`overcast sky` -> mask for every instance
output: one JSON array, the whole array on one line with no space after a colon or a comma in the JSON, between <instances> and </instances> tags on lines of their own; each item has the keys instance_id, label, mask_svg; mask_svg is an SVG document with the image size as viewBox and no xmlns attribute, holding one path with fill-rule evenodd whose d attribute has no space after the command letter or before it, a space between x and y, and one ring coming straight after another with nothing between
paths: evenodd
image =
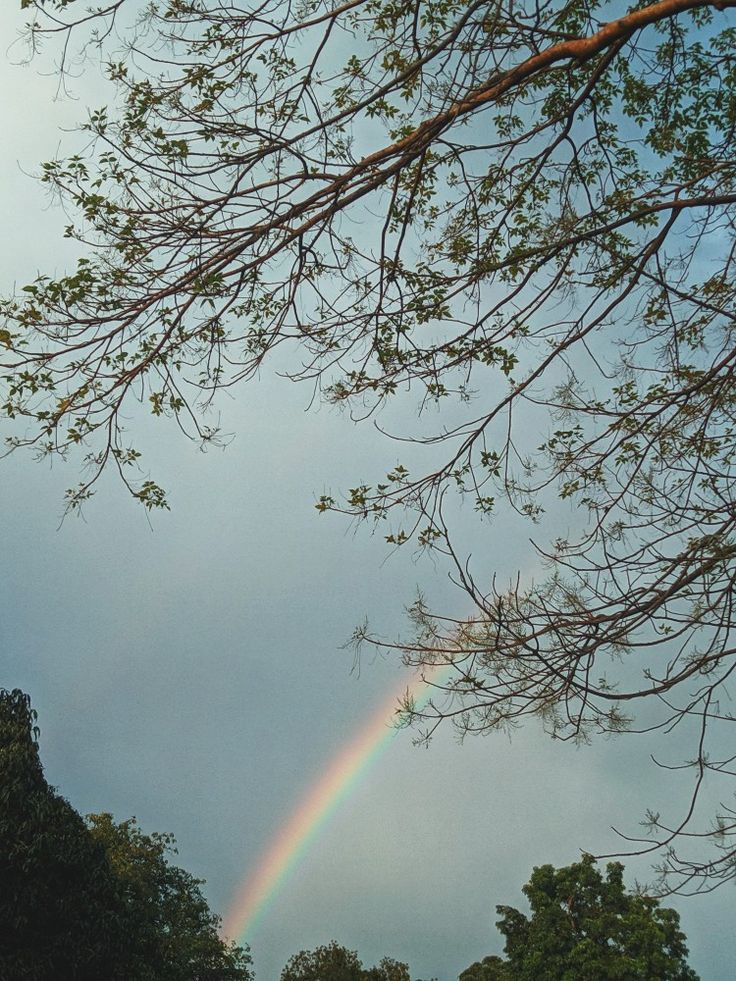
<instances>
[{"instance_id":1,"label":"overcast sky","mask_svg":"<svg viewBox=\"0 0 736 981\"><path fill-rule=\"evenodd\" d=\"M50 468L20 455L0 463L4 508L0 684L28 691L38 712L47 778L83 813L109 809L120 820L136 814L145 831L171 831L178 840L180 865L207 880L206 895L221 914L306 790L402 678L391 661L366 660L358 677L343 643L366 614L384 635L399 634L418 586L446 609L465 610L442 570L403 554L387 558L383 541L315 512L313 499L330 487L344 487L396 464L395 452L369 426L357 427L327 407L305 412L310 392L267 375L220 404L223 428L237 434L226 450L202 454L170 425L141 423L157 476L171 492L172 511L150 519L110 481L79 519L60 520L64 489L78 480L73 465ZM638 737L604 741L583 749L552 742L530 726L510 742L501 736L456 744L449 729L427 750L413 748L408 733L396 738L324 828L250 940L259 981L275 981L291 953L336 939L371 964L388 955L409 962L413 976L451 981L471 962L503 947L494 925L496 903L521 903L521 887L535 864L573 862L585 851L615 848L611 823L632 831L646 808L665 806L674 788L645 762L647 748ZM85 97L101 98L93 77L75 84L80 101L53 101L56 85L48 60L28 68L13 64L14 50L0 63L3 123L0 166L3 225L0 293L33 279L37 271L60 272L70 251L59 235L66 221L27 174L68 139L60 130L82 116ZM708 898L678 903L694 966L705 979L731 979L736 956L730 887ZM487 529L476 545L504 574L531 561L523 529L507 522ZM21 19L12 2L0 9L0 35L8 46ZM629 867L644 879L646 863Z\"/></svg>"}]
</instances>

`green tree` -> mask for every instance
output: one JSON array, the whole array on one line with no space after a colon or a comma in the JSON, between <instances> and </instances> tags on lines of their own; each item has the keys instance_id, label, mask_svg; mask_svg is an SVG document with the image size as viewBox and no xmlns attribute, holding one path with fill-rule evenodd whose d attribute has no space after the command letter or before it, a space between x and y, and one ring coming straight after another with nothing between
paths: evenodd
<instances>
[{"instance_id":1,"label":"green tree","mask_svg":"<svg viewBox=\"0 0 736 981\"><path fill-rule=\"evenodd\" d=\"M251 981L250 957L242 948L223 942L217 934L221 919L211 912L199 888L202 883L187 872L169 863L168 854L176 851L173 836L161 834L144 835L133 819L116 823L110 814L89 815L87 821L93 839L102 847L121 892L129 936L136 939L130 946L129 979L146 981Z\"/></svg>"},{"instance_id":2,"label":"green tree","mask_svg":"<svg viewBox=\"0 0 736 981\"><path fill-rule=\"evenodd\" d=\"M555 737L578 740L629 728L643 705L641 727L691 730L694 797L708 774L732 779L718 736L731 720L722 688L732 667L736 557L734 345L736 171L733 150L736 109L736 0L645 0L619 8L586 0L347 0L274 1L234 7L219 0L116 0L94 15L75 0L21 0L32 18L31 45L48 34L101 51L118 101L89 110L82 152L44 164L41 178L71 214L67 232L84 250L76 267L60 277L40 276L0 307L5 416L10 447L30 446L43 455L81 455L85 477L67 495L72 510L89 498L102 471L111 468L147 508L168 506L165 491L141 468L140 451L123 424L135 399L205 444L219 437L205 414L219 390L252 380L272 362L364 419L411 389L420 404L442 407L407 433L418 444L397 462L394 442L382 473L356 475L346 493L324 494L316 506L376 523L391 546L413 543L443 554L465 594L460 610L434 617L421 603L414 608L414 635L394 648L431 681L436 664L446 668L433 701L405 712L426 736L446 717L468 732L487 732L536 714ZM676 886L705 889L736 874L733 812L724 806L713 820L688 799L679 818L652 817L653 842ZM532 523L543 573L518 577L507 588L486 568L480 579L454 534L462 499L489 525L485 556L493 555L492 518L515 512ZM545 513L556 496L577 508L566 535ZM381 640L365 629L356 641Z\"/></svg>"},{"instance_id":3,"label":"green tree","mask_svg":"<svg viewBox=\"0 0 736 981\"><path fill-rule=\"evenodd\" d=\"M80 815L46 783L38 754L36 717L27 695L20 691L0 691L0 977L30 981L123 979L136 976L127 973L128 927L117 882L109 866L103 847L95 841Z\"/></svg>"},{"instance_id":4,"label":"green tree","mask_svg":"<svg viewBox=\"0 0 736 981\"><path fill-rule=\"evenodd\" d=\"M355 951L350 951L333 941L328 945L319 947L312 951L301 951L293 956L282 971L281 981L411 981L408 966L388 958L383 959L377 968L364 969Z\"/></svg>"},{"instance_id":5,"label":"green tree","mask_svg":"<svg viewBox=\"0 0 736 981\"><path fill-rule=\"evenodd\" d=\"M411 981L408 965L390 958L383 958L377 967L371 968L365 971L364 977L364 981Z\"/></svg>"},{"instance_id":6,"label":"green tree","mask_svg":"<svg viewBox=\"0 0 736 981\"><path fill-rule=\"evenodd\" d=\"M587 855L581 862L559 869L546 865L534 869L529 882L523 889L531 908L529 917L513 907L498 906L498 927L505 938L506 961L493 955L473 965L460 975L460 981L599 981L697 981L697 976L686 963L687 951L684 934L679 930L679 916L674 910L661 907L657 899L627 892L623 884L623 866L619 863L608 863L605 878L597 868L593 859Z\"/></svg>"},{"instance_id":7,"label":"green tree","mask_svg":"<svg viewBox=\"0 0 736 981\"><path fill-rule=\"evenodd\" d=\"M108 814L90 816L86 821L45 781L38 753L36 717L24 692L0 690L0 963L0 978L18 981L252 981L248 952L218 939L219 919L209 911L195 878L168 863L166 855L174 843L170 836L145 836L131 820L117 825Z\"/></svg>"},{"instance_id":8,"label":"green tree","mask_svg":"<svg viewBox=\"0 0 736 981\"><path fill-rule=\"evenodd\" d=\"M503 959L495 955L489 955L479 962L473 964L459 975L459 981L511 981L511 976L508 965Z\"/></svg>"}]
</instances>

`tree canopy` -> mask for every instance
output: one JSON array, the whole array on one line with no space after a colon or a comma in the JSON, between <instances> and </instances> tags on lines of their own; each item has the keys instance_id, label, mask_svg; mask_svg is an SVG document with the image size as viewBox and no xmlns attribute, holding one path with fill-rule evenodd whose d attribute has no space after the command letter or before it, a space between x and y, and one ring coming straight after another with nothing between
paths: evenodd
<instances>
[{"instance_id":1,"label":"tree canopy","mask_svg":"<svg viewBox=\"0 0 736 981\"><path fill-rule=\"evenodd\" d=\"M459 975L459 981L509 981L509 977L508 966L502 958L496 955L490 955L473 964Z\"/></svg>"},{"instance_id":2,"label":"tree canopy","mask_svg":"<svg viewBox=\"0 0 736 981\"><path fill-rule=\"evenodd\" d=\"M129 940L129 959L127 978L164 981L252 981L249 953L234 944L226 943L219 936L220 919L210 911L200 889L202 882L184 870L170 863L169 855L176 850L173 836L159 833L144 835L133 818L117 823L109 813L88 816L87 823L94 841L102 846L122 897Z\"/></svg>"},{"instance_id":3,"label":"tree canopy","mask_svg":"<svg viewBox=\"0 0 736 981\"><path fill-rule=\"evenodd\" d=\"M93 839L81 816L45 782L38 754L36 717L27 695L20 691L0 690L0 905L0 977L44 981L67 977L80 981L97 981L101 978L123 981L128 976L126 924L117 883L101 845Z\"/></svg>"},{"instance_id":4,"label":"tree canopy","mask_svg":"<svg viewBox=\"0 0 736 981\"><path fill-rule=\"evenodd\" d=\"M679 916L673 909L661 908L658 900L626 891L623 884L623 865L610 862L604 877L587 855L580 862L559 870L548 864L534 869L529 882L523 890L531 906L530 917L510 906L498 906L498 927L505 938L506 960L492 955L461 973L459 981L614 981L655 981L697 981L697 976L686 964L687 951L684 934L679 930Z\"/></svg>"},{"instance_id":5,"label":"tree canopy","mask_svg":"<svg viewBox=\"0 0 736 981\"><path fill-rule=\"evenodd\" d=\"M253 981L248 952L223 941L218 936L219 918L211 913L199 889L201 882L168 862L167 854L174 848L171 835L144 835L133 820L116 823L109 814L91 815L86 821L45 781L38 753L36 717L24 692L0 689L0 942L0 977L16 981L249 981Z\"/></svg>"},{"instance_id":6,"label":"tree canopy","mask_svg":"<svg viewBox=\"0 0 736 981\"><path fill-rule=\"evenodd\" d=\"M440 405L388 445L385 473L356 476L346 494L324 494L315 505L374 523L392 547L412 544L443 553L465 595L460 613L413 608L415 633L393 647L437 689L422 711L408 700L405 714L427 737L447 717L468 733L508 727L533 714L559 739L587 739L594 733L680 728L692 736L692 795L671 819L651 814L651 839L634 847L661 849L661 871L675 889L703 890L736 875L733 807L703 814L697 799L707 775L731 777L732 760L720 750L721 731L734 721L724 689L734 665L733 620L736 508L734 489L734 259L736 83L735 0L644 0L624 9L592 0L318 0L227 3L216 0L115 0L91 14L75 0L21 0L31 17L30 46L51 35L62 37L61 80L75 50L99 51L116 97L107 105L91 107L80 152L43 164L41 178L71 215L66 233L83 248L77 266L58 278L42 275L0 305L8 447L78 458L85 468L66 503L80 508L110 468L147 508L167 507L166 492L147 471L134 435L126 431L127 408L137 400L205 445L219 438L210 410L222 389L246 384L270 364L381 429L381 408L408 394L421 409ZM493 519L512 510L531 522L542 575L478 579L455 534L459 500L487 522L488 555L493 549ZM566 531L545 515L555 497L573 506ZM410 459L394 456L407 439L416 443ZM380 641L366 629L355 640Z\"/></svg>"},{"instance_id":7,"label":"tree canopy","mask_svg":"<svg viewBox=\"0 0 736 981\"><path fill-rule=\"evenodd\" d=\"M302 951L291 957L281 974L281 981L411 981L408 966L389 958L384 958L377 967L364 969L355 951L350 951L333 941L328 945L319 947L311 951Z\"/></svg>"}]
</instances>

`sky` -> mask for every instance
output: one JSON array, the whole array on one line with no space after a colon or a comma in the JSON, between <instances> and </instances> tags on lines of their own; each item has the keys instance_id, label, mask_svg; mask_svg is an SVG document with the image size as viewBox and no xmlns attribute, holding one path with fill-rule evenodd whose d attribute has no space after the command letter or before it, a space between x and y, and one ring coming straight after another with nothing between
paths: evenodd
<instances>
[{"instance_id":1,"label":"sky","mask_svg":"<svg viewBox=\"0 0 736 981\"><path fill-rule=\"evenodd\" d=\"M224 430L236 434L226 449L202 453L171 426L138 418L157 475L170 492L172 511L150 518L113 481L105 484L82 516L61 521L63 491L78 479L73 465L48 467L18 454L0 462L5 519L1 560L0 686L27 690L39 715L46 777L81 813L111 811L119 820L135 815L145 831L171 831L178 840L180 865L207 882L204 891L213 909L223 917L303 798L397 688L412 679L391 659L365 657L358 672L345 642L366 615L381 633L392 638L406 629L405 609L420 588L437 604L462 613L464 604L442 569L405 552L389 555L382 540L313 509L318 495L395 465L394 450L369 426L357 427L335 409L308 407L309 391L267 374L219 404ZM259 981L276 981L290 954L337 939L371 965L387 955L409 963L413 977L451 981L472 962L503 947L493 922L496 903L523 905L521 890L535 864L575 862L582 850L601 852L617 848L611 825L634 831L646 808L665 806L678 789L645 761L649 746L641 738L608 739L583 748L553 742L532 725L508 739L501 735L457 743L450 730L440 732L428 749L413 747L410 733L399 733L367 767L312 841L248 939ZM7 3L0 10L2 139L0 143L1 295L32 279L39 270L61 272L72 253L60 234L66 221L30 175L71 138L63 131L84 115L85 98L99 101L99 85L89 76L75 82L75 98L58 99L50 58L24 67L11 43L22 17ZM731 914L732 890L727 887L704 899L677 901L694 966L704 979L731 979L736 947ZM532 561L525 527L506 521L475 532L482 557L505 575ZM646 878L647 864L631 862L627 881Z\"/></svg>"}]
</instances>

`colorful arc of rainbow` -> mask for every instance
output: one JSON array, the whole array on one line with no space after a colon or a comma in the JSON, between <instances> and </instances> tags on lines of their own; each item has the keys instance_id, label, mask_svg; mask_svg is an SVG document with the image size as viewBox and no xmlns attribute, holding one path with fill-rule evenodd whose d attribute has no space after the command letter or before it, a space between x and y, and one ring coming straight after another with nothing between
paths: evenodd
<instances>
[{"instance_id":1,"label":"colorful arc of rainbow","mask_svg":"<svg viewBox=\"0 0 736 981\"><path fill-rule=\"evenodd\" d=\"M243 941L256 927L325 824L361 778L389 745L397 730L390 725L395 716L397 700L407 693L419 705L428 701L432 684L442 683L449 674L447 667L439 667L407 687L405 683L380 705L349 743L341 749L318 780L308 791L272 841L252 875L245 880L224 920L223 936Z\"/></svg>"}]
</instances>

